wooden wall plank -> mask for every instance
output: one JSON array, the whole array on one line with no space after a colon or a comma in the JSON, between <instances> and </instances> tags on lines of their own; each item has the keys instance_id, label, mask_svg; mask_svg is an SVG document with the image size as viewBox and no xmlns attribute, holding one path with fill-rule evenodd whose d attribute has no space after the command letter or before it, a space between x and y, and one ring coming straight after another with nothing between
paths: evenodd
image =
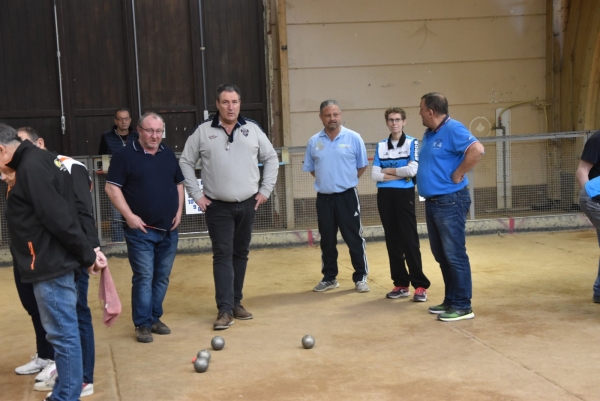
<instances>
[{"instance_id":1,"label":"wooden wall plank","mask_svg":"<svg viewBox=\"0 0 600 401\"><path fill-rule=\"evenodd\" d=\"M368 21L458 19L485 17L545 14L545 2L538 0L512 0L490 1L454 0L450 3L437 0L401 1L395 0L371 0L366 5L364 1L334 0L328 0L324 2L316 0L311 1L303 0L287 0L287 24L303 24L308 23L315 24L332 22L336 23L345 22Z\"/></svg>"},{"instance_id":2,"label":"wooden wall plank","mask_svg":"<svg viewBox=\"0 0 600 401\"><path fill-rule=\"evenodd\" d=\"M447 20L334 24L312 25L289 25L288 30L289 64L290 68L336 67L364 65L384 65L455 62L461 61L545 58L545 15L534 15L533 16Z\"/></svg>"},{"instance_id":3,"label":"wooden wall plank","mask_svg":"<svg viewBox=\"0 0 600 401\"><path fill-rule=\"evenodd\" d=\"M290 70L290 106L291 112L318 110L319 105L324 99L333 98L342 102L342 109L356 109L386 108L391 103L402 105L415 104L425 92L438 91L447 95L451 104L467 104L513 102L538 98L543 100L545 93L545 59L532 60L512 60L493 62L477 62L392 66L358 67L345 69L343 73L334 68Z\"/></svg>"}]
</instances>

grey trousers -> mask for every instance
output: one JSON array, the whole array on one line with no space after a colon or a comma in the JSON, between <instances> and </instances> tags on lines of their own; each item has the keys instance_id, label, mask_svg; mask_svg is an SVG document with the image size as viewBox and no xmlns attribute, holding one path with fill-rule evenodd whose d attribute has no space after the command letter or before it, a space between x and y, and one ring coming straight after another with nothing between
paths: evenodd
<instances>
[{"instance_id":1,"label":"grey trousers","mask_svg":"<svg viewBox=\"0 0 600 401\"><path fill-rule=\"evenodd\" d=\"M600 203L598 203L594 200L590 198L584 188L580 193L579 198L579 204L582 210L596 228L599 244L600 247ZM599 262L598 273L597 277L593 286L593 293L594 297L600 297L600 260Z\"/></svg>"}]
</instances>

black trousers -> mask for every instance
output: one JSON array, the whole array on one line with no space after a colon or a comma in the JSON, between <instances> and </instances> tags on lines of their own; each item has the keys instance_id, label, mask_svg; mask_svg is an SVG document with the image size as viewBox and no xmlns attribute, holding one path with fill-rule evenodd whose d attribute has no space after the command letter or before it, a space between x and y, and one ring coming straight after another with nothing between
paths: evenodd
<instances>
[{"instance_id":1,"label":"black trousers","mask_svg":"<svg viewBox=\"0 0 600 401\"><path fill-rule=\"evenodd\" d=\"M13 268L15 283L19 297L24 308L30 316L32 321L35 333L37 353L39 358L44 359L49 359L54 360L54 350L52 346L46 339L46 332L42 325L39 311L32 284L28 283L22 283L20 274L16 266Z\"/></svg>"},{"instance_id":2,"label":"black trousers","mask_svg":"<svg viewBox=\"0 0 600 401\"><path fill-rule=\"evenodd\" d=\"M212 245L213 255L213 273L215 285L216 301L219 312L226 312L231 314L234 307L239 306L243 297L242 293L248 258L250 244L255 216L255 208L256 201L254 195L248 199L240 202L224 202L213 199L206 211L206 221Z\"/></svg>"},{"instance_id":3,"label":"black trousers","mask_svg":"<svg viewBox=\"0 0 600 401\"><path fill-rule=\"evenodd\" d=\"M324 194L318 193L316 204L319 232L321 237L320 244L322 252L322 267L323 281L332 281L337 277L338 271L337 259L338 255L337 246L337 233L339 229L344 240L348 246L354 272L352 277L354 282L367 281L368 265L366 254L366 242L362 235L362 226L360 218L360 204L356 187L343 192L334 194Z\"/></svg>"},{"instance_id":4,"label":"black trousers","mask_svg":"<svg viewBox=\"0 0 600 401\"><path fill-rule=\"evenodd\" d=\"M384 230L386 243L390 264L391 277L395 286L408 287L411 283L414 288L422 287L429 288L430 282L423 272L415 210L415 187L406 189L392 188L379 188L377 195L377 205ZM405 266L408 265L408 272Z\"/></svg>"}]
</instances>

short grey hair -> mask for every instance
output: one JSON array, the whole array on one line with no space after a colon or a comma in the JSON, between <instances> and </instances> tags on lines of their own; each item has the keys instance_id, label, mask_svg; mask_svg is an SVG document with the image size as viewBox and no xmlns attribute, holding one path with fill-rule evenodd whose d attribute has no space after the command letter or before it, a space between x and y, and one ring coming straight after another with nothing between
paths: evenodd
<instances>
[{"instance_id":1,"label":"short grey hair","mask_svg":"<svg viewBox=\"0 0 600 401\"><path fill-rule=\"evenodd\" d=\"M163 119L159 114L152 112L148 112L143 114L142 114L139 119L137 125L141 127L145 119L149 117L153 117L161 120L163 123L164 125L164 121Z\"/></svg>"},{"instance_id":2,"label":"short grey hair","mask_svg":"<svg viewBox=\"0 0 600 401\"><path fill-rule=\"evenodd\" d=\"M0 123L0 145L6 145L10 144L14 142L20 143L21 139L18 137L17 132L14 128L4 123Z\"/></svg>"},{"instance_id":3,"label":"short grey hair","mask_svg":"<svg viewBox=\"0 0 600 401\"><path fill-rule=\"evenodd\" d=\"M321 114L324 108L332 105L336 105L341 111L341 108L339 104L336 100L330 99L323 101L320 105L320 114Z\"/></svg>"}]
</instances>

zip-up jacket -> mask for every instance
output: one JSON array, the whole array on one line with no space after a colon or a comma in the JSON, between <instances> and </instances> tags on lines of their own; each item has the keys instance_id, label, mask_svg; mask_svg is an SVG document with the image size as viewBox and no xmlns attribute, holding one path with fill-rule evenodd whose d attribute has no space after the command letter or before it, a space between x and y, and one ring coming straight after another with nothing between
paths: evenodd
<instances>
[{"instance_id":1,"label":"zip-up jacket","mask_svg":"<svg viewBox=\"0 0 600 401\"><path fill-rule=\"evenodd\" d=\"M81 226L91 245L95 248L100 246L96 225L96 221L93 212L93 206L91 193L92 187L92 182L87 167L82 163L67 156L59 155L57 157L69 172L73 183L73 187L75 194L75 202Z\"/></svg>"},{"instance_id":2,"label":"zip-up jacket","mask_svg":"<svg viewBox=\"0 0 600 401\"><path fill-rule=\"evenodd\" d=\"M112 155L116 152L124 148L128 144L139 138L139 134L130 127L129 126L127 138L123 139L117 132L117 127L116 124L113 128L107 131L102 135L98 154L102 155L105 154Z\"/></svg>"},{"instance_id":3,"label":"zip-up jacket","mask_svg":"<svg viewBox=\"0 0 600 401\"><path fill-rule=\"evenodd\" d=\"M268 138L258 124L239 115L236 125L229 136L221 125L218 112L213 119L206 120L200 124L187 140L180 158L180 164L185 180L185 186L190 196L196 201L202 197L204 192L208 198L226 202L242 202L258 192L268 198L273 190L277 178L279 165L277 154ZM199 187L195 174L196 163L200 158L202 165L201 175L203 186L203 192ZM262 182L260 182L259 162L263 164Z\"/></svg>"},{"instance_id":4,"label":"zip-up jacket","mask_svg":"<svg viewBox=\"0 0 600 401\"><path fill-rule=\"evenodd\" d=\"M16 150L11 161L6 165L16 171L15 183L7 199L6 210L6 219L11 240L11 251L24 283L34 283L48 280L65 274L81 266L86 267L93 265L96 259L96 254L81 226L77 212L73 182L67 170L60 160L49 152L38 148L29 141L23 141Z\"/></svg>"}]
</instances>

